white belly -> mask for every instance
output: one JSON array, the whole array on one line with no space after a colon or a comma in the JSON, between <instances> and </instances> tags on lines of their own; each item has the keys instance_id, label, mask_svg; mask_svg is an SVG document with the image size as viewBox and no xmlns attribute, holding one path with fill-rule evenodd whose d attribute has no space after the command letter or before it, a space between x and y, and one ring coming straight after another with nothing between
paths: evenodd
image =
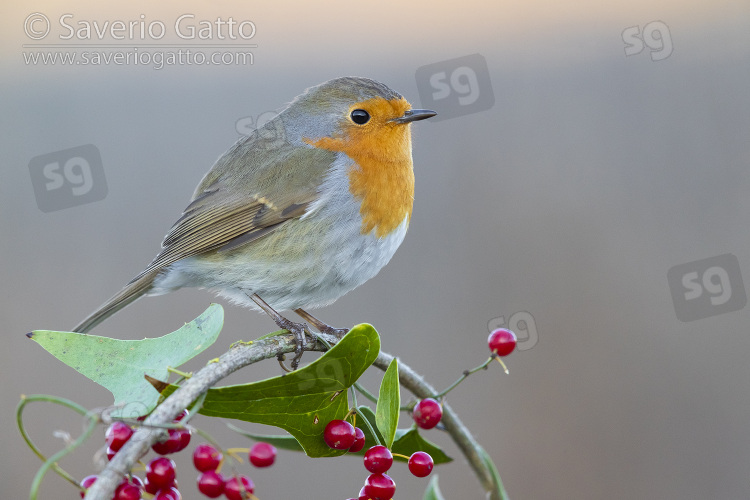
<instances>
[{"instance_id":1,"label":"white belly","mask_svg":"<svg viewBox=\"0 0 750 500\"><path fill-rule=\"evenodd\" d=\"M290 221L269 235L225 254L212 255L209 259L199 256L183 259L173 264L155 281L152 296L187 286L209 288L234 302L257 309L257 305L248 298L248 294L256 293L277 310L321 307L329 304L376 275L389 261L405 237L409 222L407 215L398 228L380 239L374 229L367 234L361 234L360 202L349 193L346 173L349 163L343 156L334 165L320 188L320 196L302 218Z\"/></svg>"}]
</instances>

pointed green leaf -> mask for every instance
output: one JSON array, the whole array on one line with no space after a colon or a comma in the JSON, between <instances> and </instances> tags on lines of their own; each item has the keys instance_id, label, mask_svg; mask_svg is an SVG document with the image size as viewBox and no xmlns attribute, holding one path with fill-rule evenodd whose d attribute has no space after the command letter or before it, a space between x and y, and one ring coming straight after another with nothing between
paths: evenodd
<instances>
[{"instance_id":1,"label":"pointed green leaf","mask_svg":"<svg viewBox=\"0 0 750 500\"><path fill-rule=\"evenodd\" d=\"M232 430L244 436L257 442L266 442L278 448L293 451L304 451L302 447L294 437L290 435L282 436L284 435L261 435L255 434L245 431L238 427L228 423L228 427Z\"/></svg>"},{"instance_id":2,"label":"pointed green leaf","mask_svg":"<svg viewBox=\"0 0 750 500\"><path fill-rule=\"evenodd\" d=\"M141 340L120 340L80 333L39 330L28 335L54 356L80 373L109 390L115 397L114 405L122 405L122 409L112 414L123 418L140 416L152 410L160 396L144 378L145 374L160 380L168 380L168 367L176 368L197 355L215 342L223 324L223 308L217 304L213 304L197 318L176 331L158 338L148 338Z\"/></svg>"},{"instance_id":3,"label":"pointed green leaf","mask_svg":"<svg viewBox=\"0 0 750 500\"><path fill-rule=\"evenodd\" d=\"M438 481L438 476L434 475L430 481L423 497L423 500L445 500L439 488Z\"/></svg>"},{"instance_id":4,"label":"pointed green leaf","mask_svg":"<svg viewBox=\"0 0 750 500\"><path fill-rule=\"evenodd\" d=\"M344 418L349 408L347 390L375 360L379 354L380 342L378 334L371 325L361 324L356 326L325 354L305 367L288 374L252 383L210 389L199 413L209 416L230 418L280 427L295 437L307 454L312 457L341 455L346 451L329 449L322 438L325 427L331 420ZM175 390L173 385L163 391L166 396Z\"/></svg>"},{"instance_id":5,"label":"pointed green leaf","mask_svg":"<svg viewBox=\"0 0 750 500\"><path fill-rule=\"evenodd\" d=\"M380 388L376 412L376 420L378 429L385 440L384 445L391 449L395 437L400 411L400 391L398 375L398 363L396 357L391 362L383 377Z\"/></svg>"},{"instance_id":6,"label":"pointed green leaf","mask_svg":"<svg viewBox=\"0 0 750 500\"><path fill-rule=\"evenodd\" d=\"M435 465L451 462L453 459L446 455L438 446L422 437L416 428L400 429L396 432L396 437L392 449L393 453L397 453L408 456L417 451L422 451L428 453L432 458ZM401 460L405 460L395 456L394 459Z\"/></svg>"},{"instance_id":7,"label":"pointed green leaf","mask_svg":"<svg viewBox=\"0 0 750 500\"><path fill-rule=\"evenodd\" d=\"M488 500L507 500L508 497L498 471L491 458L481 446L477 446L479 455L487 468L490 472L493 482L493 489L489 493Z\"/></svg>"},{"instance_id":8,"label":"pointed green leaf","mask_svg":"<svg viewBox=\"0 0 750 500\"><path fill-rule=\"evenodd\" d=\"M358 408L370 424L369 426L362 422L360 416L357 417L357 426L362 430L365 435L365 447L358 453L362 455L372 446L374 446L378 441L383 444L384 440L378 428L377 428L375 412L369 407L361 404ZM377 435L377 440L375 439L370 431L371 427Z\"/></svg>"},{"instance_id":9,"label":"pointed green leaf","mask_svg":"<svg viewBox=\"0 0 750 500\"><path fill-rule=\"evenodd\" d=\"M396 435L392 450L393 453L409 456L417 451L423 451L431 455L435 465L451 462L453 459L446 455L438 446L422 437L416 428L409 429L398 429ZM229 423L229 428L255 441L267 442L279 448L294 451L304 451L300 444L293 436L263 435L247 432ZM347 455L357 455L362 456L368 449L376 444L375 440L369 430L368 426L361 421L361 417L357 418L357 426L365 433L365 445L361 451L354 453L348 452ZM378 432L375 424L375 413L368 407L360 405L359 409L370 423L374 430ZM408 460L395 455L393 460L405 462ZM382 440L379 433L377 437Z\"/></svg>"}]
</instances>

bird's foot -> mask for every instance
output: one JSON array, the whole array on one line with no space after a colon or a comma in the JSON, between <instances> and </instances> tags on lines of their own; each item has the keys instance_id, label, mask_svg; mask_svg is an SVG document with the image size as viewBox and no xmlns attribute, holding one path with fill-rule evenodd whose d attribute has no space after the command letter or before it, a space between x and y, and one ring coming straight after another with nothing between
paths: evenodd
<instances>
[{"instance_id":1,"label":"bird's foot","mask_svg":"<svg viewBox=\"0 0 750 500\"><path fill-rule=\"evenodd\" d=\"M284 317L279 315L278 320L275 317L274 320L279 327L287 330L294 335L296 344L295 355L291 362L291 366L292 370L296 370L298 367L305 348L307 344L305 334L309 334L313 341L313 343L317 341L317 336L309 330L307 324L294 322Z\"/></svg>"},{"instance_id":2,"label":"bird's foot","mask_svg":"<svg viewBox=\"0 0 750 500\"><path fill-rule=\"evenodd\" d=\"M311 332L306 323L296 323L284 317L275 310L259 296L256 293L248 296L265 312L270 316L279 328L285 329L294 335L296 344L295 355L291 363L292 370L296 370L299 365L306 343L305 333L307 333L313 340L313 342L317 341L317 336ZM286 370L283 364L283 355L280 355L278 359L282 367Z\"/></svg>"},{"instance_id":3,"label":"bird's foot","mask_svg":"<svg viewBox=\"0 0 750 500\"><path fill-rule=\"evenodd\" d=\"M316 318L306 311L300 308L295 310L295 312L309 323L313 325L319 332L334 336L339 340L348 333L349 329L347 328L335 328L327 324Z\"/></svg>"}]
</instances>

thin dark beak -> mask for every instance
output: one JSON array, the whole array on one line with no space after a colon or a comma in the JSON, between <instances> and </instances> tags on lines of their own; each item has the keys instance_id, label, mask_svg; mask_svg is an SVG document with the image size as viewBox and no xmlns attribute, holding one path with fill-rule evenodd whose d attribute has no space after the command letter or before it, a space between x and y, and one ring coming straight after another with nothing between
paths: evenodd
<instances>
[{"instance_id":1,"label":"thin dark beak","mask_svg":"<svg viewBox=\"0 0 750 500\"><path fill-rule=\"evenodd\" d=\"M406 111L403 116L391 120L396 123L403 124L411 123L412 122L426 119L438 115L435 111L423 109L412 109Z\"/></svg>"}]
</instances>

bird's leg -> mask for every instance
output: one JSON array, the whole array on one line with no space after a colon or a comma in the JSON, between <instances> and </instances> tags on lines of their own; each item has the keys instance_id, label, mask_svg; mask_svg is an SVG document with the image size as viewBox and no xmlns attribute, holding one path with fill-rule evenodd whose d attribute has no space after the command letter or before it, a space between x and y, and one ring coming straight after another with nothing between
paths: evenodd
<instances>
[{"instance_id":1,"label":"bird's leg","mask_svg":"<svg viewBox=\"0 0 750 500\"><path fill-rule=\"evenodd\" d=\"M341 339L350 330L347 328L335 328L321 321L302 309L301 308L293 310L294 312L314 326L322 333L333 335L339 339Z\"/></svg>"},{"instance_id":2,"label":"bird's leg","mask_svg":"<svg viewBox=\"0 0 750 500\"><path fill-rule=\"evenodd\" d=\"M305 323L295 323L281 315L259 296L257 294L247 295L267 314L271 317L278 327L285 329L292 333L295 337L296 344L295 355L291 363L292 369L296 371L303 353L303 348L306 346L305 333L308 333L315 341L316 337L315 334L311 332Z\"/></svg>"}]
</instances>

